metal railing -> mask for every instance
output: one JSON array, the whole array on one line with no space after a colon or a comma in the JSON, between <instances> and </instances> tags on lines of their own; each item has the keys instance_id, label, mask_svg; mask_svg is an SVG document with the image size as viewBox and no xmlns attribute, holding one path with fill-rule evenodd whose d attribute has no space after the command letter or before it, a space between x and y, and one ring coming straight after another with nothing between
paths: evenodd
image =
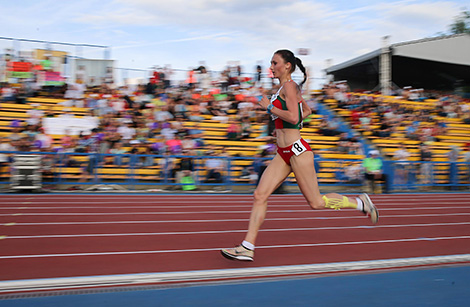
<instances>
[{"instance_id":1,"label":"metal railing","mask_svg":"<svg viewBox=\"0 0 470 307\"><path fill-rule=\"evenodd\" d=\"M260 167L272 158L205 156L134 154L103 154L52 152L0 152L0 155L8 155L10 163L3 163L0 167L0 184L12 184L12 176L15 165L14 156L35 155L41 156L41 163L42 183L53 185L61 184L66 185L81 185L112 184L123 185L132 190L140 185L157 186L169 186L173 188L214 186L231 190L235 186L256 186L257 182L255 174L259 173L257 165ZM438 188L454 190L470 187L470 162L431 162L411 161L407 162L383 161L383 169L387 180L379 180L377 184L388 185L381 190L390 192L408 190L415 191L427 188ZM345 160L321 159L316 157L315 161L318 179L320 186L351 186L360 189L367 187L368 183L361 172L360 178L348 178L346 170L347 166L354 163L361 164L359 160ZM220 176L209 177L208 160L220 159ZM179 173L178 165L182 159L190 159L193 167L190 172ZM296 184L295 177L291 176L286 179L285 184L290 185ZM180 180L189 175L191 180Z\"/></svg>"}]
</instances>

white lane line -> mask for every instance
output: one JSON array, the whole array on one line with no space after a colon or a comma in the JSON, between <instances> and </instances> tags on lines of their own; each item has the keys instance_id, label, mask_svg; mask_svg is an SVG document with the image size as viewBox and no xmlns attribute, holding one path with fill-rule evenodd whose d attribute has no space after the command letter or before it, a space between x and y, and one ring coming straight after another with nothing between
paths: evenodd
<instances>
[{"instance_id":1,"label":"white lane line","mask_svg":"<svg viewBox=\"0 0 470 307\"><path fill-rule=\"evenodd\" d=\"M128 198L135 199L139 198L154 199L177 198L187 198L191 199L196 198L207 198L208 196L212 198L223 198L229 195L232 197L241 198L251 198L253 197L252 193L248 194L227 194L200 193L196 194L170 193L153 194L145 193L133 193L111 194L65 194L55 193L53 194L30 194L26 199L68 199L72 198L95 199L117 199ZM370 194L371 196L379 198L404 198L408 199L440 197L445 198L455 198L467 196L470 196L469 192L462 191L458 193L404 193L382 194ZM303 198L302 194L298 193L292 193L290 194L276 194L269 196L273 198L293 198L291 197ZM4 199L25 199L25 195L0 194ZM343 192L347 195L357 195L361 193L349 193Z\"/></svg>"},{"instance_id":2,"label":"white lane line","mask_svg":"<svg viewBox=\"0 0 470 307\"><path fill-rule=\"evenodd\" d=\"M52 222L31 222L33 223L23 222L15 223L15 226L38 226L61 225L90 225L113 224L130 224L175 223L208 223L231 222L244 222L249 221L248 217L243 219L213 219L209 220L205 219L193 220L190 219L186 220L140 220L118 221L92 221L94 222L85 221ZM348 219L364 219L364 216L343 216L321 217L315 216L317 217L279 218L266 218L265 221L288 221L311 220L325 220ZM381 215L380 218L382 220L386 218L407 218L428 217L461 216L469 216L470 213L444 213L440 214L428 214L406 215ZM0 224L1 225L7 225L5 224Z\"/></svg>"},{"instance_id":3,"label":"white lane line","mask_svg":"<svg viewBox=\"0 0 470 307\"><path fill-rule=\"evenodd\" d=\"M247 278L277 276L286 276L342 272L354 272L366 270L370 270L398 268L450 264L470 262L470 254L462 254L460 255L453 255L422 257L387 259L365 261L343 262L315 264L277 266L249 268L202 270L169 272L153 273L123 274L94 276L51 278L4 281L0 281L0 292L38 291L43 290L75 289L89 287L115 286L149 284L156 284L184 282L189 282L213 280L227 280L238 278Z\"/></svg>"},{"instance_id":4,"label":"white lane line","mask_svg":"<svg viewBox=\"0 0 470 307\"><path fill-rule=\"evenodd\" d=\"M192 231L155 232L123 233L103 233L81 234L61 234L39 235L32 235L28 236L22 235L17 236L13 235L6 236L5 240L22 239L62 238L72 238L95 237L109 237L132 236L146 236L189 235L211 234L234 233L246 232L246 229L234 229L230 230L214 230ZM281 228L269 228L259 230L262 232L278 232L301 231L335 230L350 230L359 229L384 228L400 228L423 227L455 226L470 225L470 222L456 222L454 223L443 223L421 224L409 224L387 225L365 226L364 225L358 226L340 226L318 227Z\"/></svg>"},{"instance_id":5,"label":"white lane line","mask_svg":"<svg viewBox=\"0 0 470 307\"><path fill-rule=\"evenodd\" d=\"M19 201L17 202L30 201L44 203L55 201L72 201L72 203L82 201L93 203L106 202L104 203L117 202L127 202L131 201L148 202L165 202L170 201L179 202L189 200L193 200L197 202L214 201L230 202L239 201L245 202L254 200L252 194L245 196L229 194L220 195L208 194L198 194L186 195L182 194L163 196L146 196L134 197L139 195L105 196L97 196L83 197L80 195L71 195L67 197L61 197L53 195L48 197L32 197L26 198L23 196L11 197L0 194L1 201L12 202ZM380 194L370 194L371 199L377 199L384 201L396 199L408 201L437 200L435 199L444 200L468 200L470 193L463 193L461 194L441 194L437 195L431 194L414 195ZM284 195L271 195L269 198L270 201L280 201L284 202L293 199L305 199L303 195L299 194L288 194ZM355 197L361 193L347 193L346 196ZM228 195L231 200L226 200Z\"/></svg>"},{"instance_id":6,"label":"white lane line","mask_svg":"<svg viewBox=\"0 0 470 307\"><path fill-rule=\"evenodd\" d=\"M164 250L154 250L132 251L122 251L100 252L69 253L47 254L14 255L4 256L0 256L0 259L15 259L38 258L69 257L97 256L120 255L156 254L173 253L205 252L212 251L218 251L222 248L219 247L215 248L186 249ZM259 249L288 248L307 247L334 246L350 245L373 244L395 243L408 242L433 241L448 240L465 240L470 239L470 236L453 236L451 237L432 237L422 238L396 239L383 240L363 241L341 242L316 243L294 244L283 245L261 246L255 247Z\"/></svg>"},{"instance_id":7,"label":"white lane line","mask_svg":"<svg viewBox=\"0 0 470 307\"><path fill-rule=\"evenodd\" d=\"M104 215L154 215L191 214L245 214L251 212L242 210L234 211L226 210L228 211L182 211L160 212L154 212L150 211L146 212L58 212L36 213L21 212L21 216L74 216L83 215L87 216ZM446 207L422 207L400 208L379 208L379 211L398 211L421 210L438 210L461 209L470 209L470 208L454 207L444 206ZM299 210L286 209L284 210L269 210L268 208L269 213L286 213L309 212L313 212L313 209ZM0 216L10 216L13 214L0 214Z\"/></svg>"},{"instance_id":8,"label":"white lane line","mask_svg":"<svg viewBox=\"0 0 470 307\"><path fill-rule=\"evenodd\" d=\"M81 201L74 201L66 200L62 201L57 205L63 205L64 202L68 205L97 205L110 204L115 205L124 204L128 204L132 202L140 204L149 204L153 205L158 204L168 205L177 204L183 207L185 206L185 200L180 198L172 200L160 200L160 199L145 201L129 199L130 200L124 200L121 198L115 201L107 199L102 201L91 201L85 199ZM470 203L470 194L468 197L456 198L448 199L450 198L441 198L418 199L414 201L409 199L401 200L393 198L385 199L378 199L372 195L371 199L379 205L387 205L390 203L395 204L398 202L403 205L413 205L417 202L442 203L447 204L455 204L455 201L464 201L464 203ZM191 204L203 204L208 205L212 204L215 205L224 204L245 203L251 206L252 202L252 199L246 200L242 200L235 198L228 200L226 196L224 199L214 199L210 197L202 200L191 200ZM306 203L305 198L301 197L302 198L290 198L286 200L282 199L268 199L269 203L285 203L302 201ZM33 201L29 202L29 205L40 205L45 204L50 205L58 200L53 200L47 201ZM9 205L17 205L24 204L24 201L19 201L15 202L11 201L6 201L1 199L0 204Z\"/></svg>"},{"instance_id":9,"label":"white lane line","mask_svg":"<svg viewBox=\"0 0 470 307\"><path fill-rule=\"evenodd\" d=\"M141 202L137 205L118 206L113 201L113 206L103 206L104 203L96 203L96 205L80 203L82 206L71 206L72 203L62 204L59 206L35 206L35 204L30 204L26 207L24 207L24 203L20 203L16 206L4 206L0 207L0 210L14 210L19 209L20 204L22 209L33 210L40 210L65 209L90 209L94 210L99 209L110 209L114 210L119 209L169 209L204 208L213 208L215 207L220 208L220 203L214 203L214 205L208 205L204 202L206 205L185 205L180 202L168 206L167 203L157 205L153 204L154 205L141 206ZM269 204L270 208L274 207L287 208L304 208L309 205L305 204ZM391 206L407 206L403 208L409 208L410 204L403 204L392 202L387 204L381 203L375 203L376 206L380 208ZM425 205L430 206L434 205L439 206L446 205L446 204L455 206L455 202L441 202L437 201L433 204L428 202ZM252 203L248 203L244 205L231 204L229 208L252 208ZM469 205L459 205L458 208L470 208L470 198L468 204ZM422 205L420 204L413 204L414 207ZM123 202L123 204L130 204L127 202ZM396 207L399 208L403 207Z\"/></svg>"}]
</instances>

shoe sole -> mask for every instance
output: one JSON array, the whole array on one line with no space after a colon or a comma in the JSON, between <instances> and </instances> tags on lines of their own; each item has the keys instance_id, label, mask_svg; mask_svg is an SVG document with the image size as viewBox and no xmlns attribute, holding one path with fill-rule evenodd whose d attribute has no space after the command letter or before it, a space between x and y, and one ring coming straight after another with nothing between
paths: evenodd
<instances>
[{"instance_id":1,"label":"shoe sole","mask_svg":"<svg viewBox=\"0 0 470 307\"><path fill-rule=\"evenodd\" d=\"M362 195L368 202L370 206L371 210L372 211L368 213L373 224L375 224L378 222L379 218L379 213L376 207L373 203L368 195L369 194L363 193Z\"/></svg>"},{"instance_id":2,"label":"shoe sole","mask_svg":"<svg viewBox=\"0 0 470 307\"><path fill-rule=\"evenodd\" d=\"M253 258L248 256L244 256L240 255L241 256L236 256L226 252L224 250L220 250L221 254L226 258L231 260L248 261L253 261Z\"/></svg>"}]
</instances>

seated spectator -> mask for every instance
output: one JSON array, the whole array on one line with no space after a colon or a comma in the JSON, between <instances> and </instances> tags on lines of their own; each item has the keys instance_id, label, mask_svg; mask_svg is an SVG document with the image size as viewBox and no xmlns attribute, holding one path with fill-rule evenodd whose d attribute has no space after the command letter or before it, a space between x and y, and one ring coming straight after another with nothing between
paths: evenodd
<instances>
[{"instance_id":1,"label":"seated spectator","mask_svg":"<svg viewBox=\"0 0 470 307\"><path fill-rule=\"evenodd\" d=\"M46 151L50 151L52 150L53 138L49 135L44 132L44 128L40 128L38 129L39 133L35 135L34 142L34 143L39 150Z\"/></svg>"},{"instance_id":2,"label":"seated spectator","mask_svg":"<svg viewBox=\"0 0 470 307\"><path fill-rule=\"evenodd\" d=\"M136 129L133 126L132 122L127 122L129 123L124 123L120 126L118 127L117 131L121 136L121 140L123 141L124 145L125 146L129 144L130 140L132 140L134 137L136 133Z\"/></svg>"},{"instance_id":3,"label":"seated spectator","mask_svg":"<svg viewBox=\"0 0 470 307\"><path fill-rule=\"evenodd\" d=\"M362 145L359 139L358 133L356 132L349 140L349 154L362 155L363 155L363 152Z\"/></svg>"},{"instance_id":4,"label":"seated spectator","mask_svg":"<svg viewBox=\"0 0 470 307\"><path fill-rule=\"evenodd\" d=\"M243 179L248 179L248 182L251 184L257 184L258 180L258 173L255 171L253 166L250 166L243 168L240 178Z\"/></svg>"},{"instance_id":5,"label":"seated spectator","mask_svg":"<svg viewBox=\"0 0 470 307\"><path fill-rule=\"evenodd\" d=\"M407 127L405 131L406 133L406 137L411 140L418 140L419 138L419 134L418 127L415 123L412 124L408 126Z\"/></svg>"},{"instance_id":6,"label":"seated spectator","mask_svg":"<svg viewBox=\"0 0 470 307\"><path fill-rule=\"evenodd\" d=\"M189 134L186 134L183 138L181 142L182 150L185 151L191 151L195 149L196 147L196 142L194 139L193 140Z\"/></svg>"},{"instance_id":7,"label":"seated spectator","mask_svg":"<svg viewBox=\"0 0 470 307\"><path fill-rule=\"evenodd\" d=\"M209 111L212 116L212 118L210 119L214 120L219 121L224 123L228 121L229 119L226 112L222 109L222 107L218 101L211 101L210 108L209 106Z\"/></svg>"},{"instance_id":8,"label":"seated spectator","mask_svg":"<svg viewBox=\"0 0 470 307\"><path fill-rule=\"evenodd\" d=\"M322 119L319 126L319 133L325 136L334 136L338 135L342 132L336 129L340 128L339 127L339 123L338 120L333 118L334 119L332 119L328 121L326 119Z\"/></svg>"},{"instance_id":9,"label":"seated spectator","mask_svg":"<svg viewBox=\"0 0 470 307\"><path fill-rule=\"evenodd\" d=\"M312 110L312 114L317 114L318 106L318 101L316 97L312 94L311 94L309 99L307 100L307 104L310 108Z\"/></svg>"},{"instance_id":10,"label":"seated spectator","mask_svg":"<svg viewBox=\"0 0 470 307\"><path fill-rule=\"evenodd\" d=\"M150 146L150 144L144 144L140 153L141 154L143 155L140 162L143 167L148 167L153 166L154 162L154 158L152 150Z\"/></svg>"},{"instance_id":11,"label":"seated spectator","mask_svg":"<svg viewBox=\"0 0 470 307\"><path fill-rule=\"evenodd\" d=\"M260 151L261 150L266 151L265 155L275 155L277 150L277 146L275 143L275 138L271 137L266 140L266 144L264 145L259 146Z\"/></svg>"},{"instance_id":12,"label":"seated spectator","mask_svg":"<svg viewBox=\"0 0 470 307\"><path fill-rule=\"evenodd\" d=\"M204 120L204 117L202 117L202 113L201 110L202 108L199 103L196 103L190 106L189 120L191 121L195 121L199 122Z\"/></svg>"},{"instance_id":13,"label":"seated spectator","mask_svg":"<svg viewBox=\"0 0 470 307\"><path fill-rule=\"evenodd\" d=\"M175 135L173 138L169 139L168 138L165 142L166 149L167 147L173 154L177 154L181 153L183 145L182 143L182 139L179 137Z\"/></svg>"},{"instance_id":14,"label":"seated spectator","mask_svg":"<svg viewBox=\"0 0 470 307\"><path fill-rule=\"evenodd\" d=\"M199 123L195 124L193 128L189 129L188 133L191 138L195 141L195 147L193 148L199 148L204 146L204 131L201 129Z\"/></svg>"},{"instance_id":15,"label":"seated spectator","mask_svg":"<svg viewBox=\"0 0 470 307\"><path fill-rule=\"evenodd\" d=\"M342 132L344 133L341 133L340 138L338 142L337 150L341 153L349 153L350 141L350 140L346 132Z\"/></svg>"},{"instance_id":16,"label":"seated spectator","mask_svg":"<svg viewBox=\"0 0 470 307\"><path fill-rule=\"evenodd\" d=\"M370 127L372 120L370 116L370 112L367 110L362 112L361 113L359 119L359 129L364 130L370 130Z\"/></svg>"},{"instance_id":17,"label":"seated spectator","mask_svg":"<svg viewBox=\"0 0 470 307\"><path fill-rule=\"evenodd\" d=\"M382 122L379 129L373 131L372 135L382 138L389 138L391 135L392 125L391 127L390 120L384 118L382 121Z\"/></svg>"},{"instance_id":18,"label":"seated spectator","mask_svg":"<svg viewBox=\"0 0 470 307\"><path fill-rule=\"evenodd\" d=\"M163 123L160 133L166 140L170 140L175 138L176 134L178 131L175 129L173 127L170 123Z\"/></svg>"},{"instance_id":19,"label":"seated spectator","mask_svg":"<svg viewBox=\"0 0 470 307\"><path fill-rule=\"evenodd\" d=\"M227 138L230 140L240 140L241 136L241 123L235 120L231 120L229 121L229 125L227 128Z\"/></svg>"},{"instance_id":20,"label":"seated spectator","mask_svg":"<svg viewBox=\"0 0 470 307\"><path fill-rule=\"evenodd\" d=\"M259 135L259 136L256 137L256 139L266 140L272 137L269 136L269 124L266 119L263 119L261 126L261 131Z\"/></svg>"},{"instance_id":21,"label":"seated spectator","mask_svg":"<svg viewBox=\"0 0 470 307\"><path fill-rule=\"evenodd\" d=\"M7 83L7 84L4 85L1 90L1 98L0 100L4 102L15 102L16 100L16 93L15 89L11 87L11 85Z\"/></svg>"},{"instance_id":22,"label":"seated spectator","mask_svg":"<svg viewBox=\"0 0 470 307\"><path fill-rule=\"evenodd\" d=\"M383 165L382 161L379 157L379 150L373 150L369 152L370 157L364 159L362 166L364 170L364 175L367 183L370 187L371 192L375 194L376 188L376 182L380 180L384 181L384 192L388 194L387 177L383 172Z\"/></svg>"},{"instance_id":23,"label":"seated spectator","mask_svg":"<svg viewBox=\"0 0 470 307\"><path fill-rule=\"evenodd\" d=\"M241 123L241 132L240 139L244 139L249 138L252 132L251 123L249 117L243 117Z\"/></svg>"},{"instance_id":24,"label":"seated spectator","mask_svg":"<svg viewBox=\"0 0 470 307\"><path fill-rule=\"evenodd\" d=\"M154 113L154 117L157 122L161 123L165 123L173 119L174 117L169 111L169 109L167 105L163 105L161 110L156 110Z\"/></svg>"},{"instance_id":25,"label":"seated spectator","mask_svg":"<svg viewBox=\"0 0 470 307\"><path fill-rule=\"evenodd\" d=\"M188 134L188 130L184 125L184 118L181 116L176 116L176 121L172 123L172 127L176 130L176 134L180 137L182 138Z\"/></svg>"},{"instance_id":26,"label":"seated spectator","mask_svg":"<svg viewBox=\"0 0 470 307\"><path fill-rule=\"evenodd\" d=\"M60 143L61 147L67 147L72 143L73 137L72 135L71 137L70 131L69 129L65 129L65 132L63 137L61 138Z\"/></svg>"},{"instance_id":27,"label":"seated spectator","mask_svg":"<svg viewBox=\"0 0 470 307\"><path fill-rule=\"evenodd\" d=\"M219 158L218 157L215 151L211 150L210 150L206 153L212 157L206 160L206 171L207 173L205 182L208 183L221 183L224 181L223 178L223 173L225 168L225 164L223 160Z\"/></svg>"},{"instance_id":28,"label":"seated spectator","mask_svg":"<svg viewBox=\"0 0 470 307\"><path fill-rule=\"evenodd\" d=\"M462 120L464 124L470 125L470 111L466 111L462 116Z\"/></svg>"},{"instance_id":29,"label":"seated spectator","mask_svg":"<svg viewBox=\"0 0 470 307\"><path fill-rule=\"evenodd\" d=\"M113 148L111 148L110 153L113 154L117 154L120 156L115 156L113 157L113 161L114 165L121 166L123 165L123 156L121 156L127 152L127 150L123 147L123 143L122 142L118 142L114 144Z\"/></svg>"},{"instance_id":30,"label":"seated spectator","mask_svg":"<svg viewBox=\"0 0 470 307\"><path fill-rule=\"evenodd\" d=\"M29 118L25 121L29 124L27 125L31 125L35 126L40 124L43 116L44 116L44 112L40 109L40 105L36 103L31 105L33 106L33 108L29 110L26 111L26 112L29 116Z\"/></svg>"},{"instance_id":31,"label":"seated spectator","mask_svg":"<svg viewBox=\"0 0 470 307\"><path fill-rule=\"evenodd\" d=\"M188 119L188 110L185 103L184 102L181 98L176 98L178 99L175 99L174 113L176 117L176 118L180 117L184 119Z\"/></svg>"},{"instance_id":32,"label":"seated spectator","mask_svg":"<svg viewBox=\"0 0 470 307\"><path fill-rule=\"evenodd\" d=\"M345 169L344 174L346 178L346 183L354 184L358 184L362 183L363 179L363 169L360 163L361 162L352 162L347 165Z\"/></svg>"}]
</instances>

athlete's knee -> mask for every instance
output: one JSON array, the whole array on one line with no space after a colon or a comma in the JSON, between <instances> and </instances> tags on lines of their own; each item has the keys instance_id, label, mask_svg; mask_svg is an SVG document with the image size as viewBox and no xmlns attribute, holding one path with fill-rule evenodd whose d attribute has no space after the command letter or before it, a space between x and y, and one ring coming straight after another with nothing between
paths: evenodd
<instances>
[{"instance_id":1,"label":"athlete's knee","mask_svg":"<svg viewBox=\"0 0 470 307\"><path fill-rule=\"evenodd\" d=\"M256 188L253 194L255 204L260 203L265 203L267 200L269 196L269 194L265 192L264 192L257 188L257 190Z\"/></svg>"}]
</instances>

